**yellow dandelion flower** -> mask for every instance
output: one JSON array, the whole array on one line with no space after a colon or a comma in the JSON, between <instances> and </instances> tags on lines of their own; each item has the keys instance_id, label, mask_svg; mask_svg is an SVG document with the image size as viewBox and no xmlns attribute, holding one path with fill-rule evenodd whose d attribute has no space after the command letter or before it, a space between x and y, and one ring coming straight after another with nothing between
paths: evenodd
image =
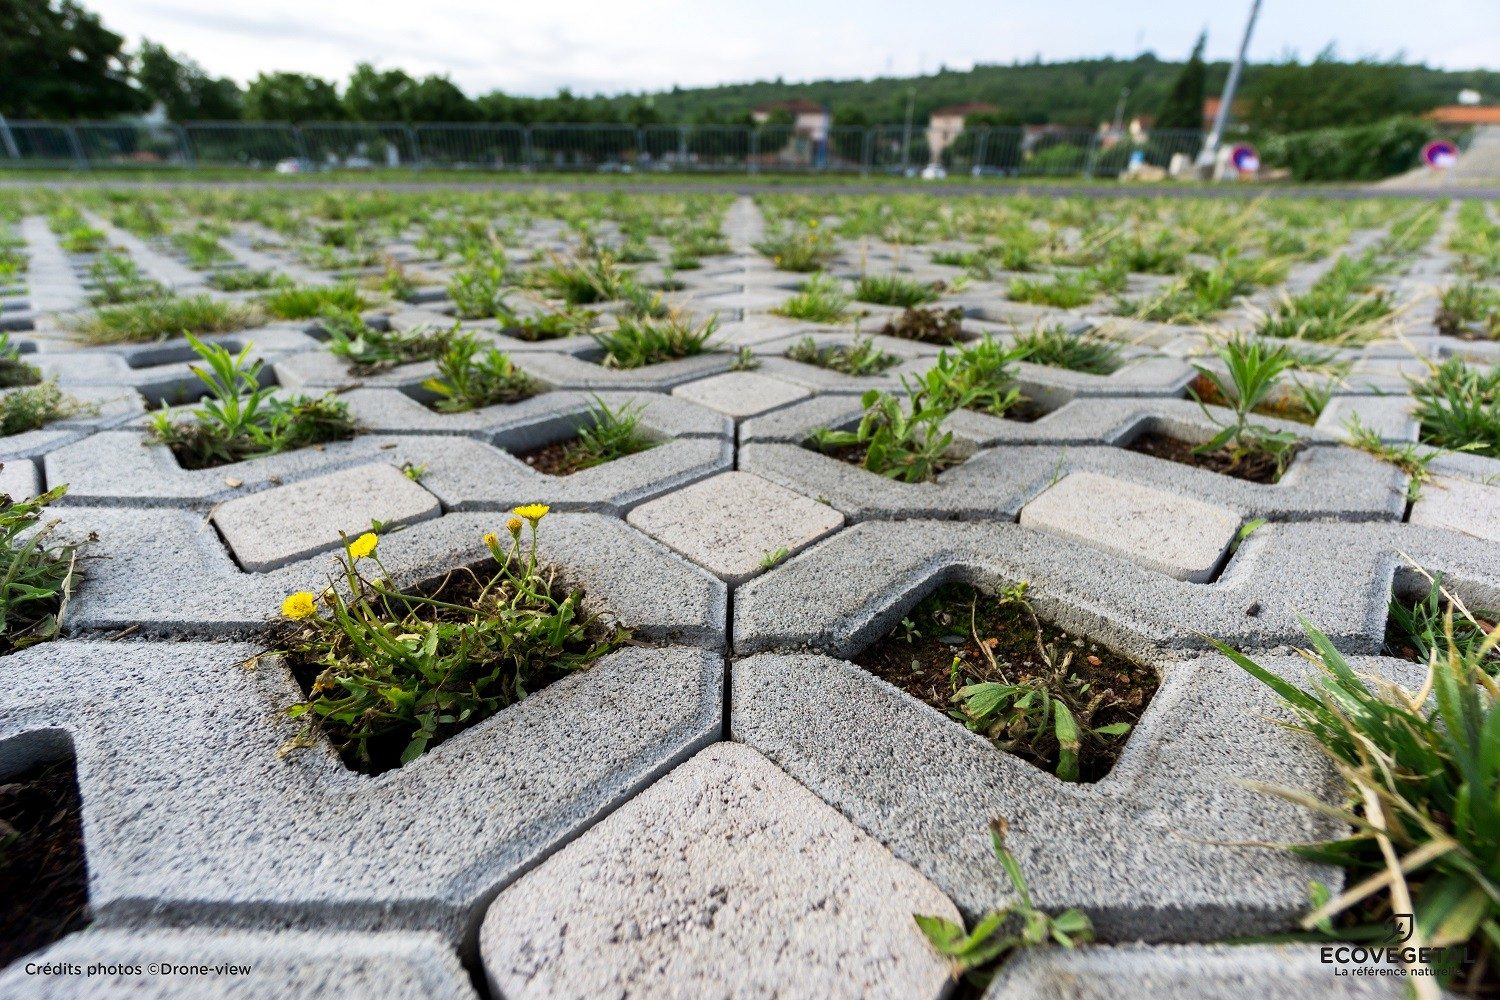
<instances>
[{"instance_id":1,"label":"yellow dandelion flower","mask_svg":"<svg viewBox=\"0 0 1500 1000\"><path fill-rule=\"evenodd\" d=\"M281 613L284 617L295 620L308 617L316 613L316 603L314 595L309 592L296 592L285 598L281 607Z\"/></svg>"},{"instance_id":2,"label":"yellow dandelion flower","mask_svg":"<svg viewBox=\"0 0 1500 1000\"><path fill-rule=\"evenodd\" d=\"M483 535L482 540L484 544L487 548L495 548L498 544L498 538L496 534L492 532L488 532Z\"/></svg>"},{"instance_id":3,"label":"yellow dandelion flower","mask_svg":"<svg viewBox=\"0 0 1500 1000\"><path fill-rule=\"evenodd\" d=\"M523 526L523 521L517 517L511 517L508 521L506 527L510 534L514 537L519 535Z\"/></svg>"},{"instance_id":4,"label":"yellow dandelion flower","mask_svg":"<svg viewBox=\"0 0 1500 1000\"><path fill-rule=\"evenodd\" d=\"M351 557L356 560L368 557L375 552L379 540L377 535L372 532L365 532L348 544L348 551Z\"/></svg>"},{"instance_id":5,"label":"yellow dandelion flower","mask_svg":"<svg viewBox=\"0 0 1500 1000\"><path fill-rule=\"evenodd\" d=\"M818 228L819 222L816 218L808 220L808 227L814 229Z\"/></svg>"},{"instance_id":6,"label":"yellow dandelion flower","mask_svg":"<svg viewBox=\"0 0 1500 1000\"><path fill-rule=\"evenodd\" d=\"M512 513L531 522L536 523L548 514L550 510L550 505L534 503L515 507Z\"/></svg>"}]
</instances>

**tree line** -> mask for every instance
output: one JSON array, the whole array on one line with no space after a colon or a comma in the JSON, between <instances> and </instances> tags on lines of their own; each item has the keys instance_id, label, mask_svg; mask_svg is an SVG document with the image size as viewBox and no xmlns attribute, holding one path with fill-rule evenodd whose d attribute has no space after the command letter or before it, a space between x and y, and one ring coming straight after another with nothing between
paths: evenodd
<instances>
[{"instance_id":1,"label":"tree line","mask_svg":"<svg viewBox=\"0 0 1500 1000\"><path fill-rule=\"evenodd\" d=\"M753 107L787 99L813 100L830 108L835 125L862 126L904 121L909 105L918 123L937 107L977 101L998 109L975 117L974 124L1007 125L1052 123L1091 126L1112 116L1123 92L1126 116L1150 115L1158 128L1200 128L1203 96L1219 93L1228 65L1204 61L1202 37L1186 62L1163 61L1149 52L1136 57L976 66L964 71L942 69L920 77L786 83L780 80L635 94L578 96L565 89L550 97L525 97L494 91L470 97L444 74L415 78L399 68L381 69L362 62L342 84L318 76L286 72L262 72L245 86L209 73L193 59L147 40L128 52L123 38L75 0L0 0L0 113L16 118L66 119L127 117L158 107L172 120L534 122L748 124ZM1463 87L1490 94L1500 91L1500 71L1446 71L1394 61L1341 60L1331 48L1306 63L1291 59L1248 67L1236 115L1254 129L1275 132L1364 124L1449 103Z\"/></svg>"}]
</instances>

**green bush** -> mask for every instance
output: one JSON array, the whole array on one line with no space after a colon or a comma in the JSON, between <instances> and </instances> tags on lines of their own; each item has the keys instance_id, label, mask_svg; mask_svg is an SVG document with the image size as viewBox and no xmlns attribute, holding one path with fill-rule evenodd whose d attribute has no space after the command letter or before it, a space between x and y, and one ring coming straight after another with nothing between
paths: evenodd
<instances>
[{"instance_id":1,"label":"green bush","mask_svg":"<svg viewBox=\"0 0 1500 1000\"><path fill-rule=\"evenodd\" d=\"M1267 166L1288 168L1297 181L1352 181L1375 180L1404 172L1416 165L1422 146L1434 136L1431 124L1413 118L1395 117L1369 125L1325 128L1272 136L1263 141L1262 153Z\"/></svg>"}]
</instances>

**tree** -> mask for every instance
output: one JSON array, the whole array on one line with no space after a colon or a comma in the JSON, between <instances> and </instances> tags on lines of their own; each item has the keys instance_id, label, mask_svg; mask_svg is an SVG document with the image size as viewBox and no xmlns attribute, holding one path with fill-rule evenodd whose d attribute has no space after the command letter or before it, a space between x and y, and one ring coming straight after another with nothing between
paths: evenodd
<instances>
[{"instance_id":1,"label":"tree","mask_svg":"<svg viewBox=\"0 0 1500 1000\"><path fill-rule=\"evenodd\" d=\"M1158 112L1154 127L1164 130L1201 130L1203 126L1203 115L1206 69L1203 59L1206 36L1206 32L1199 36L1187 63L1183 65Z\"/></svg>"},{"instance_id":2,"label":"tree","mask_svg":"<svg viewBox=\"0 0 1500 1000\"><path fill-rule=\"evenodd\" d=\"M57 118L111 116L145 109L146 99L128 84L129 65L122 51L123 37L105 28L98 17L71 0L0 0L0 112L14 117Z\"/></svg>"},{"instance_id":3,"label":"tree","mask_svg":"<svg viewBox=\"0 0 1500 1000\"><path fill-rule=\"evenodd\" d=\"M244 98L244 115L249 120L294 122L341 119L343 109L333 84L320 78L294 73L279 72L259 75L247 87Z\"/></svg>"},{"instance_id":4,"label":"tree","mask_svg":"<svg viewBox=\"0 0 1500 1000\"><path fill-rule=\"evenodd\" d=\"M1305 66L1293 61L1257 67L1248 72L1245 89L1247 117L1252 124L1269 130L1290 132L1323 127L1363 125L1393 116L1425 110L1431 104L1414 93L1411 68L1394 63L1366 61L1341 64L1330 47Z\"/></svg>"},{"instance_id":5,"label":"tree","mask_svg":"<svg viewBox=\"0 0 1500 1000\"><path fill-rule=\"evenodd\" d=\"M465 122L477 120L481 114L473 101L445 76L430 75L424 78L409 90L403 120L418 122Z\"/></svg>"},{"instance_id":6,"label":"tree","mask_svg":"<svg viewBox=\"0 0 1500 1000\"><path fill-rule=\"evenodd\" d=\"M377 70L369 63L359 63L351 74L342 97L342 107L348 117L356 121L393 122L406 120L412 92L417 83L401 69Z\"/></svg>"},{"instance_id":7,"label":"tree","mask_svg":"<svg viewBox=\"0 0 1500 1000\"><path fill-rule=\"evenodd\" d=\"M211 78L199 64L185 56L175 56L162 46L144 39L132 62L133 75L142 93L153 102L161 104L169 118L175 121L202 120L230 120L239 118L242 110L242 95L239 87L229 78Z\"/></svg>"}]
</instances>

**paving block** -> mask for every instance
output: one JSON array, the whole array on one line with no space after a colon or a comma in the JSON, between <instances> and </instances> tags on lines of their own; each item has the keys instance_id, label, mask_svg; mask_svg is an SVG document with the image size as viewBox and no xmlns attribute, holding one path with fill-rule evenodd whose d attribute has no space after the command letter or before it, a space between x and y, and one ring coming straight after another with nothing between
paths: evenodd
<instances>
[{"instance_id":1,"label":"paving block","mask_svg":"<svg viewBox=\"0 0 1500 1000\"><path fill-rule=\"evenodd\" d=\"M40 490L40 479L36 464L28 459L6 459L0 466L0 495L8 496L14 501L23 501L36 495Z\"/></svg>"},{"instance_id":2,"label":"paving block","mask_svg":"<svg viewBox=\"0 0 1500 1000\"><path fill-rule=\"evenodd\" d=\"M1254 779L1333 801L1340 793L1341 781L1325 756L1276 721L1288 718L1272 690L1223 657L1145 661L1161 675L1161 686L1109 774L1095 784L1070 784L993 746L941 712L845 661L809 654L767 654L733 662L731 731L931 879L970 919L1011 902L1014 894L992 853L987 826L996 815L1009 821L1008 847L1017 857L1037 907L1052 912L1076 906L1088 913L1103 941L1194 941L1290 928L1306 910L1306 882L1315 877L1338 892L1339 872L1262 843L1306 843L1343 835L1344 828L1325 816L1245 786ZM1257 656L1260 665L1296 683L1307 683L1312 668L1299 656ZM1358 658L1357 667L1419 685L1421 671L1404 661Z\"/></svg>"},{"instance_id":3,"label":"paving block","mask_svg":"<svg viewBox=\"0 0 1500 1000\"><path fill-rule=\"evenodd\" d=\"M302 998L379 997L394 1000L471 1000L477 995L452 949L432 933L259 932L188 929L184 930L117 931L90 930L73 935L13 965L0 978L0 995L17 1000L69 1000L82 996L111 1000L207 1000L228 997ZM25 971L28 965L65 967L63 971L31 975ZM243 972L230 972L225 966L240 966Z\"/></svg>"},{"instance_id":4,"label":"paving block","mask_svg":"<svg viewBox=\"0 0 1500 1000\"><path fill-rule=\"evenodd\" d=\"M250 572L265 572L340 546L343 535L353 538L377 521L392 529L439 516L442 509L436 498L393 465L378 463L353 468L232 500L217 507L212 519L242 567Z\"/></svg>"},{"instance_id":5,"label":"paving block","mask_svg":"<svg viewBox=\"0 0 1500 1000\"><path fill-rule=\"evenodd\" d=\"M71 538L97 531L98 541L90 546L87 577L76 589L64 626L80 634L134 627L136 634L151 636L261 637L289 592L323 589L336 565L328 555L301 560L263 573L244 573L200 514L160 509L147 517L126 508L59 508L63 531ZM724 583L618 520L592 514L553 513L542 526L540 557L586 591L593 608L629 627L644 641L723 648L727 597ZM408 586L435 579L458 566L473 566L490 558L480 540L485 532L503 532L506 514L451 513L387 535L380 542L381 561L399 585ZM546 501L546 497L533 494L528 501Z\"/></svg>"},{"instance_id":6,"label":"paving block","mask_svg":"<svg viewBox=\"0 0 1500 1000\"><path fill-rule=\"evenodd\" d=\"M948 984L948 965L930 949L910 917L916 912L958 919L954 906L926 880L754 751L734 744L719 744L702 751L501 894L490 909L480 933L480 950L493 992L514 999L568 996L703 996L940 997Z\"/></svg>"},{"instance_id":7,"label":"paving block","mask_svg":"<svg viewBox=\"0 0 1500 1000\"><path fill-rule=\"evenodd\" d=\"M1093 473L1071 473L1021 509L1019 521L1023 526L1054 533L1128 558L1180 580L1204 582L1213 577L1240 526L1241 518L1232 510L1179 495Z\"/></svg>"},{"instance_id":8,"label":"paving block","mask_svg":"<svg viewBox=\"0 0 1500 1000\"><path fill-rule=\"evenodd\" d=\"M1500 487L1440 474L1424 485L1418 499L1411 509L1409 523L1450 529L1493 542L1500 542Z\"/></svg>"},{"instance_id":9,"label":"paving block","mask_svg":"<svg viewBox=\"0 0 1500 1000\"><path fill-rule=\"evenodd\" d=\"M753 372L729 372L675 387L673 394L738 419L767 411L809 396L809 391L782 380Z\"/></svg>"},{"instance_id":10,"label":"paving block","mask_svg":"<svg viewBox=\"0 0 1500 1000\"><path fill-rule=\"evenodd\" d=\"M1398 1000L1409 995L1404 976L1391 974L1391 966L1323 963L1321 945L1139 945L1091 946L1073 950L1046 948L1025 950L1004 964L984 996L984 1000L1241 1000L1246 997L1318 997L1333 1000Z\"/></svg>"},{"instance_id":11,"label":"paving block","mask_svg":"<svg viewBox=\"0 0 1500 1000\"><path fill-rule=\"evenodd\" d=\"M703 566L730 584L742 583L763 569L766 556L782 548L793 554L839 528L845 522L842 513L749 473L731 471L686 487L633 509L626 521Z\"/></svg>"},{"instance_id":12,"label":"paving block","mask_svg":"<svg viewBox=\"0 0 1500 1000\"><path fill-rule=\"evenodd\" d=\"M717 653L682 646L634 647L617 651L435 746L412 763L374 778L349 771L325 742L285 752L303 725L285 714L302 692L286 667L256 643L61 642L34 647L0 659L0 774L65 733L77 760L92 909L96 927L184 924L252 928L436 931L456 945L493 894L680 762L722 737L724 664Z\"/></svg>"}]
</instances>

